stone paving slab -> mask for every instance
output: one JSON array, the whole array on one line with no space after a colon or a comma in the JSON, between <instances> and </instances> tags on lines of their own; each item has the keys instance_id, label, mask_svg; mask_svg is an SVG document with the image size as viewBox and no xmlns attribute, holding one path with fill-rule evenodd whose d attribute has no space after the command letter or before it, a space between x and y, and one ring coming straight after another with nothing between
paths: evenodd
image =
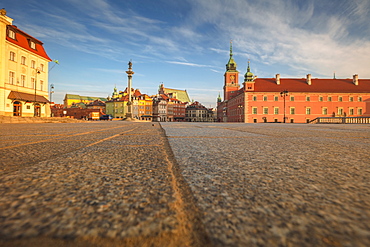
<instances>
[{"instance_id":1,"label":"stone paving slab","mask_svg":"<svg viewBox=\"0 0 370 247\"><path fill-rule=\"evenodd\" d=\"M0 246L176 246L203 246L196 235L198 231L192 230L195 221L190 219L194 213L186 208L188 193L177 177L177 173L166 138L159 124L119 122L105 122L92 124L34 124L0 125L1 131L0 140L9 140L13 137L13 141L0 147L1 166L0 183Z\"/></svg>"},{"instance_id":2,"label":"stone paving slab","mask_svg":"<svg viewBox=\"0 0 370 247\"><path fill-rule=\"evenodd\" d=\"M201 218L212 246L370 246L370 130L369 125L310 125L288 124L256 124L162 123L171 146L185 180L189 185L194 195L196 203L202 213Z\"/></svg>"}]
</instances>

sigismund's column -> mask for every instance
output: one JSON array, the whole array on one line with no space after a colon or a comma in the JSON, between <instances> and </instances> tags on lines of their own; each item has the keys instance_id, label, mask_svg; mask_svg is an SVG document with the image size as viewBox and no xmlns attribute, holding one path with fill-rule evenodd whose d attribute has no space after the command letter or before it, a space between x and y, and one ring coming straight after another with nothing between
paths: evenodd
<instances>
[{"instance_id":1,"label":"sigismund's column","mask_svg":"<svg viewBox=\"0 0 370 247\"><path fill-rule=\"evenodd\" d=\"M135 73L132 70L132 63L130 60L128 64L129 66L128 71L125 72L128 74L128 103L127 101L128 110L126 114L126 120L132 120L132 93L131 89L132 81L132 75Z\"/></svg>"}]
</instances>

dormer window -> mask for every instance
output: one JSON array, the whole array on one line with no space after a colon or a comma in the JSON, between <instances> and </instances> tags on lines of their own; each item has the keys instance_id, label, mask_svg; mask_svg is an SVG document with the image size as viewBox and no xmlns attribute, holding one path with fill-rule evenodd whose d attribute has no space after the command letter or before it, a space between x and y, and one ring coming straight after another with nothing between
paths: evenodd
<instances>
[{"instance_id":1,"label":"dormer window","mask_svg":"<svg viewBox=\"0 0 370 247\"><path fill-rule=\"evenodd\" d=\"M30 46L32 49L36 49L36 45L35 42L31 41L30 42Z\"/></svg>"},{"instance_id":2,"label":"dormer window","mask_svg":"<svg viewBox=\"0 0 370 247\"><path fill-rule=\"evenodd\" d=\"M9 30L8 35L10 38L15 39L15 32L13 30Z\"/></svg>"}]
</instances>

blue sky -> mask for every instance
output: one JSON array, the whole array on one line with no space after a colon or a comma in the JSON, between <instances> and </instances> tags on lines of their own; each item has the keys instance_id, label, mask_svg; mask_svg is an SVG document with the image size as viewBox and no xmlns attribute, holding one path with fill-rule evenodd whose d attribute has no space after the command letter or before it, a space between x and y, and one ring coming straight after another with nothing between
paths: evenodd
<instances>
[{"instance_id":1,"label":"blue sky","mask_svg":"<svg viewBox=\"0 0 370 247\"><path fill-rule=\"evenodd\" d=\"M274 77L277 72L283 77L295 77L302 78L310 72L313 77L332 78L335 70L336 78L352 78L352 74L359 74L359 78L370 78L370 0L182 0L57 0L1 0L0 8L6 8L8 16L14 19L13 24L43 42L48 55L61 63L50 71L49 80L55 87L53 101L61 103L66 93L104 97L111 95L115 86L120 90L124 90L127 85L127 64L131 59L133 63L133 86L150 95L157 93L158 87L162 81L167 88L187 89L191 99L201 102L208 107L215 106L218 93L222 93L225 65L229 58L229 41L233 39L233 51L240 75L241 83L250 58L252 72L259 77Z\"/></svg>"}]
</instances>

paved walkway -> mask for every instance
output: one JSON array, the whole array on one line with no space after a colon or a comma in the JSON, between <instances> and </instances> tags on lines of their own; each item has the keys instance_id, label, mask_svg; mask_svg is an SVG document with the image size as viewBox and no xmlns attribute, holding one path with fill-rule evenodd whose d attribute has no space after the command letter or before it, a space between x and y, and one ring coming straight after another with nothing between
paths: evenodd
<instances>
[{"instance_id":1,"label":"paved walkway","mask_svg":"<svg viewBox=\"0 0 370 247\"><path fill-rule=\"evenodd\" d=\"M234 246L370 246L370 169L369 165L370 125L243 124L171 123L136 123L114 121L110 122L80 123L0 124L0 246Z\"/></svg>"},{"instance_id":2,"label":"paved walkway","mask_svg":"<svg viewBox=\"0 0 370 247\"><path fill-rule=\"evenodd\" d=\"M201 218L213 246L370 246L370 125L364 125L247 124L165 123L162 124L181 170L194 195L196 203L202 213Z\"/></svg>"}]
</instances>

